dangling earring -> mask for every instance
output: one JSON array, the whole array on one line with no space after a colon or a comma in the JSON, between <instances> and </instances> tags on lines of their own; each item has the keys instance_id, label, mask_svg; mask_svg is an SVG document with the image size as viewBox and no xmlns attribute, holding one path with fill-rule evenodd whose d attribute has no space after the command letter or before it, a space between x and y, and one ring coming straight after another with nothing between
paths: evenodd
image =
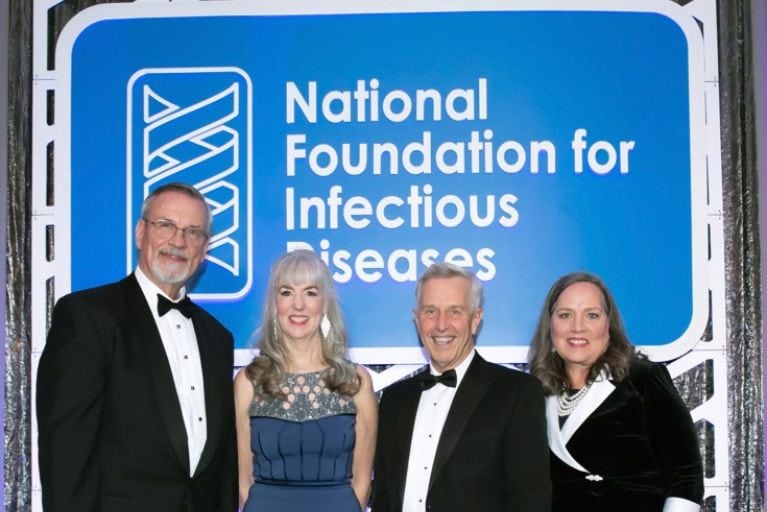
<instances>
[{"instance_id":1,"label":"dangling earring","mask_svg":"<svg viewBox=\"0 0 767 512\"><path fill-rule=\"evenodd\" d=\"M330 321L326 313L324 313L320 323L320 328L322 336L323 342L327 342L331 327Z\"/></svg>"},{"instance_id":2,"label":"dangling earring","mask_svg":"<svg viewBox=\"0 0 767 512\"><path fill-rule=\"evenodd\" d=\"M273 322L273 335L274 341L277 341L279 338L277 323L276 318Z\"/></svg>"}]
</instances>

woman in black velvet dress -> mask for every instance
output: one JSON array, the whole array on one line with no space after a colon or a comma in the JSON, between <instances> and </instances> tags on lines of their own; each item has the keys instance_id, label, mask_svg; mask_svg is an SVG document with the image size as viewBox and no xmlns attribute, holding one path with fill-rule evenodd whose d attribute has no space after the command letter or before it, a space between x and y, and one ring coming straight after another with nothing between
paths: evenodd
<instances>
[{"instance_id":1,"label":"woman in black velvet dress","mask_svg":"<svg viewBox=\"0 0 767 512\"><path fill-rule=\"evenodd\" d=\"M600 279L592 274L574 273L560 278L550 289L539 320L529 354L531 372L542 382L547 393L547 415L553 489L552 511L698 512L703 495L702 467L695 429L688 411L678 394L665 366L653 363L637 354L624 332L620 315L612 295Z\"/></svg>"}]
</instances>

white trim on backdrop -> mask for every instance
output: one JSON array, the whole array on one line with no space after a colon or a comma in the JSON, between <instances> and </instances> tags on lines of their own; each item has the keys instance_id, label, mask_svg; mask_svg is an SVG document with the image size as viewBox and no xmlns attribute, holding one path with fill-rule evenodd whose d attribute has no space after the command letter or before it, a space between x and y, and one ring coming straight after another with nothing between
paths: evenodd
<instances>
[{"instance_id":1,"label":"white trim on backdrop","mask_svg":"<svg viewBox=\"0 0 767 512\"><path fill-rule=\"evenodd\" d=\"M705 151L693 150L691 161L694 169L707 170L692 176L697 182L691 193L706 195L710 200L692 214L694 219L704 219L693 231L692 242L697 249L710 245L710 258L693 264L693 275L709 285L696 290L696 300L710 304L713 342L699 345L699 336L709 318L709 308L693 308L698 312L688 327L682 348L642 347L654 360L671 360L692 349L692 353L674 362L680 372L706 360L715 360L718 392L693 415L698 419L705 419L718 427L714 432L717 447L716 476L706 482L707 493L717 495L717 504L726 506L727 491L726 406L726 367L724 347L726 321L724 299L724 262L722 240L722 202L719 130L717 26L715 0L695 0L683 8L670 1L657 0L617 2L611 0L589 1L542 0L529 3L539 10L599 8L603 10L663 12L678 23L693 42L689 51L705 54L705 63L692 71L691 81L700 89L691 93L691 102L702 102L706 109L691 108L696 136L705 142ZM58 298L71 290L70 274L67 270L71 254L69 198L71 193L69 171L62 162L69 162L68 138L46 123L47 93L55 91L58 100L69 95L66 68L47 69L48 10L60 2L55 0L35 0L33 46L34 79L33 98L33 200L32 344L32 376L36 373L37 361L45 341L46 283L55 277L54 295ZM262 14L405 12L423 12L466 11L467 2L463 0L427 0L415 3L405 0L360 2L356 0L336 0L323 4L307 0L292 2L271 0L255 3L240 1L205 2L161 2L145 0L127 4L101 4L82 11L62 31L57 48L70 46L81 30L102 16L133 18L147 11L155 15L162 9L168 16L209 14L213 12L253 14L255 8ZM414 331L410 348L352 348L350 356L353 360L370 364L394 365L373 377L375 388L379 389L407 375L427 362ZM484 347L479 339L479 351L488 359L498 362L524 362L528 347ZM58 151L55 186L55 204L49 206L46 201L47 146L55 140ZM519 9L520 3L496 0L481 0L470 4L469 10L509 10L511 4ZM55 226L57 254L52 262L46 258L45 232L47 226ZM252 350L236 350L236 365L246 365L254 354ZM33 467L33 510L39 510L39 479ZM706 38L699 44L699 29L692 16L701 21L706 30ZM57 125L67 125L68 111L55 119ZM32 443L33 459L36 467L36 443ZM55 63L69 61L58 53ZM33 416L32 439L36 439L36 427ZM408 307L403 305L403 317L410 314ZM691 201L696 209L699 202ZM8 1L0 0L0 7Z\"/></svg>"}]
</instances>

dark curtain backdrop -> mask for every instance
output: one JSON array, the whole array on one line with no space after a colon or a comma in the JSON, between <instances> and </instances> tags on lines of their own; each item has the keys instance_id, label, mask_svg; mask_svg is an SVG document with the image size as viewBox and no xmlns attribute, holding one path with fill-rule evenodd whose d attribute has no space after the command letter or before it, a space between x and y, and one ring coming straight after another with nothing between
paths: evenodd
<instances>
[{"instance_id":1,"label":"dark curtain backdrop","mask_svg":"<svg viewBox=\"0 0 767 512\"><path fill-rule=\"evenodd\" d=\"M9 42L8 31L8 15L9 9L8 0L0 0L0 190L7 190L7 177L8 147L3 141L7 141L8 67L8 46ZM6 226L6 196L0 196L0 226ZM0 228L0 255L4 255L6 243L6 233L5 229ZM0 290L6 284L6 274L5 267L0 267ZM0 295L0 313L4 315L6 310L6 295ZM0 327L0 339L5 339L5 322L1 322ZM4 355L2 355L0 365L4 370ZM0 348L0 354L4 354L5 346ZM4 493L0 489L0 502ZM4 453L4 448L0 450L0 454ZM0 418L4 417L1 413Z\"/></svg>"},{"instance_id":2,"label":"dark curtain backdrop","mask_svg":"<svg viewBox=\"0 0 767 512\"><path fill-rule=\"evenodd\" d=\"M767 3L762 0L751 0L752 10L752 26L754 46L755 78L755 109L756 113L757 161L759 172L759 187L760 197L764 198L767 194L767 33ZM760 213L760 228L761 236L760 245L763 260L767 255L767 207L762 206ZM767 274L762 270L761 282L762 288L762 319L767 318L767 305L764 300L767 295ZM764 320L762 320L762 328L763 347L767 346L767 336L764 330ZM763 390L767 388L767 375L763 375ZM767 454L767 438L763 444ZM763 352L763 361L767 361ZM764 414L767 419L767 407ZM763 465L767 471L767 462Z\"/></svg>"},{"instance_id":3,"label":"dark curtain backdrop","mask_svg":"<svg viewBox=\"0 0 767 512\"><path fill-rule=\"evenodd\" d=\"M727 336L730 449L730 490L732 511L759 511L763 505L762 489L764 472L763 448L764 420L762 377L763 352L762 337L758 178L754 89L754 68L750 3L741 0L731 1L726 0L718 2L721 129L727 322Z\"/></svg>"},{"instance_id":4,"label":"dark curtain backdrop","mask_svg":"<svg viewBox=\"0 0 767 512\"><path fill-rule=\"evenodd\" d=\"M758 173L756 163L751 15L750 0L720 0L718 4L723 178L726 274L728 382L730 399L730 511L755 512L762 510L763 455L762 330L759 255ZM8 161L6 235L7 264L5 363L5 476L4 511L27 511L31 509L31 439L30 368L31 346L30 324L31 135L32 55L32 0L8 0L9 6ZM60 30L73 15L87 7L101 2L93 0L66 0L49 13L51 31L48 44L53 45Z\"/></svg>"},{"instance_id":5,"label":"dark curtain backdrop","mask_svg":"<svg viewBox=\"0 0 767 512\"><path fill-rule=\"evenodd\" d=\"M30 310L29 294L30 286L30 235L31 226L30 205L31 167L31 100L32 78L31 36L32 32L31 2L9 0L8 24L9 32L8 71L8 140L6 240L6 309L4 427L4 511L30 511L31 464L30 455L30 364L31 338L29 326Z\"/></svg>"}]
</instances>

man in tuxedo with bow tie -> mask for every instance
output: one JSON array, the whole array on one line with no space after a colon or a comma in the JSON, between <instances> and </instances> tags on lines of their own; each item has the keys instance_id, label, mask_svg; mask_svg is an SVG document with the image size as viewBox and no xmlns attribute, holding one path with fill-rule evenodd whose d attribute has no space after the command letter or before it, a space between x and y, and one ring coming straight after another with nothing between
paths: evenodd
<instances>
[{"instance_id":1,"label":"man in tuxedo with bow tie","mask_svg":"<svg viewBox=\"0 0 767 512\"><path fill-rule=\"evenodd\" d=\"M216 512L237 510L236 452L232 386L233 342L231 332L186 297L186 285L206 255L212 217L202 195L192 186L174 183L158 187L146 199L134 232L140 256L135 272L117 283L70 294L58 300L37 372L36 402L39 437L39 466L45 512Z\"/></svg>"},{"instance_id":2,"label":"man in tuxedo with bow tie","mask_svg":"<svg viewBox=\"0 0 767 512\"><path fill-rule=\"evenodd\" d=\"M549 451L546 438L543 390L538 382L527 374L487 362L476 352L474 338L482 320L482 285L470 272L448 263L435 263L426 270L417 283L414 317L421 341L430 358L429 367L412 377L391 385L384 390L380 404L372 512L550 512Z\"/></svg>"}]
</instances>

